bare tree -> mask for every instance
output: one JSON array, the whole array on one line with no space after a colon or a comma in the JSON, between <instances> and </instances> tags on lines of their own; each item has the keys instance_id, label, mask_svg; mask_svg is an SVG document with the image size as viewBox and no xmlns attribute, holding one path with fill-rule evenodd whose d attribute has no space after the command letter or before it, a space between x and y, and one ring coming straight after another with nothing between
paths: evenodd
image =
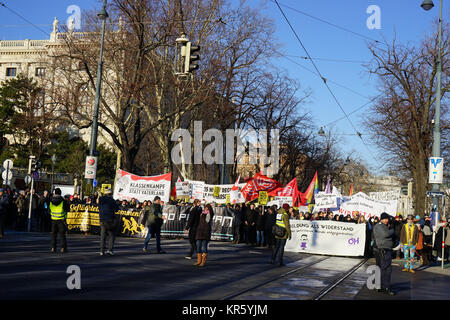
<instances>
[{"instance_id":1,"label":"bare tree","mask_svg":"<svg viewBox=\"0 0 450 320\"><path fill-rule=\"evenodd\" d=\"M371 45L369 48L373 56L373 62L368 67L370 72L378 76L380 83L380 90L383 94L370 111L365 121L368 129L372 134L372 140L383 150L384 160L389 161L390 167L407 176L414 179L415 199L415 211L419 214L425 213L425 198L428 185L428 159L431 155L431 150L433 135L433 125L432 120L435 114L437 59L437 42L435 37L426 39L418 46L397 44L396 39L390 44ZM449 91L449 68L448 25L444 29L444 44L442 54L442 100L441 111L442 149L443 153L448 153L448 101L445 97L445 93Z\"/></svg>"}]
</instances>

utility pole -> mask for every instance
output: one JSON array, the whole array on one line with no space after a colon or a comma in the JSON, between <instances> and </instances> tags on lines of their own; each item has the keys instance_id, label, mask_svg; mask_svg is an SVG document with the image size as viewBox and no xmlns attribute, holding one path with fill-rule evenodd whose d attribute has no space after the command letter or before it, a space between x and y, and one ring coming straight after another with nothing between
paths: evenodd
<instances>
[{"instance_id":1,"label":"utility pole","mask_svg":"<svg viewBox=\"0 0 450 320\"><path fill-rule=\"evenodd\" d=\"M104 39L106 23L106 19L108 18L108 14L106 11L106 4L107 0L103 0L103 6L101 10L97 15L102 21L101 37L101 41L99 61L97 73L97 80L93 119L91 131L90 148L89 155L86 162L87 162L94 157L96 163L97 162L97 158L98 153L96 149L97 147L98 123L98 115L100 99L101 89L101 83L103 60L103 53ZM88 184L92 185L94 180L96 176L96 172L93 172L93 174L87 177Z\"/></svg>"}]
</instances>

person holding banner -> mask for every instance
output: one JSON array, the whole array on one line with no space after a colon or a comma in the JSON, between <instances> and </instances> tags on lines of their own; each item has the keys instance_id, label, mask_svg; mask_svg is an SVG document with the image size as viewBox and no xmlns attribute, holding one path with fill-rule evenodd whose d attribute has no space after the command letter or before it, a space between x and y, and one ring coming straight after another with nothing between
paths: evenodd
<instances>
[{"instance_id":1,"label":"person holding banner","mask_svg":"<svg viewBox=\"0 0 450 320\"><path fill-rule=\"evenodd\" d=\"M192 255L197 251L196 242L196 238L195 240L197 229L199 224L200 216L202 211L202 207L200 205L201 201L199 199L195 199L189 213L189 218L186 225L185 229L185 233L188 233L191 247L189 253L184 257L187 259L192 259Z\"/></svg>"},{"instance_id":2,"label":"person holding banner","mask_svg":"<svg viewBox=\"0 0 450 320\"><path fill-rule=\"evenodd\" d=\"M158 254L167 253L161 249L161 228L163 223L162 208L160 202L161 198L159 196L155 196L153 203L151 204L145 226L148 230L147 235L144 241L144 247L142 250L143 252L147 252L148 244L152 236L156 236L156 245Z\"/></svg>"},{"instance_id":3,"label":"person holding banner","mask_svg":"<svg viewBox=\"0 0 450 320\"><path fill-rule=\"evenodd\" d=\"M197 252L197 262L193 265L196 266L202 267L205 265L208 251L207 250L208 244L211 238L212 226L213 222L214 212L210 204L206 204L205 209L201 212L198 226L196 234L196 238L197 244L196 242Z\"/></svg>"},{"instance_id":4,"label":"person holding banner","mask_svg":"<svg viewBox=\"0 0 450 320\"><path fill-rule=\"evenodd\" d=\"M291 233L289 219L289 215L287 212L289 209L289 205L285 203L279 211L276 217L276 226L286 229L283 236L275 234L275 244L274 248L272 252L272 257L270 263L274 264L278 262L279 266L286 266L283 262L284 249L288 238L291 239Z\"/></svg>"}]
</instances>

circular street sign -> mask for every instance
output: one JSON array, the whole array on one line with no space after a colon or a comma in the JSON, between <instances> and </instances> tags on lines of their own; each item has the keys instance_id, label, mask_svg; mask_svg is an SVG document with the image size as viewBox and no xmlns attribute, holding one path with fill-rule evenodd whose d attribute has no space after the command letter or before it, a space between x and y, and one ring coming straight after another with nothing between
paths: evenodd
<instances>
[{"instance_id":1,"label":"circular street sign","mask_svg":"<svg viewBox=\"0 0 450 320\"><path fill-rule=\"evenodd\" d=\"M2 176L3 180L11 180L13 176L12 171L8 170L10 171L6 171L6 170L2 172Z\"/></svg>"},{"instance_id":2,"label":"circular street sign","mask_svg":"<svg viewBox=\"0 0 450 320\"><path fill-rule=\"evenodd\" d=\"M31 178L28 174L24 179L25 180L25 184L27 185L31 183Z\"/></svg>"},{"instance_id":3,"label":"circular street sign","mask_svg":"<svg viewBox=\"0 0 450 320\"><path fill-rule=\"evenodd\" d=\"M8 168L11 169L13 168L13 161L9 159L8 159L4 161L3 164L3 168L8 169Z\"/></svg>"}]
</instances>

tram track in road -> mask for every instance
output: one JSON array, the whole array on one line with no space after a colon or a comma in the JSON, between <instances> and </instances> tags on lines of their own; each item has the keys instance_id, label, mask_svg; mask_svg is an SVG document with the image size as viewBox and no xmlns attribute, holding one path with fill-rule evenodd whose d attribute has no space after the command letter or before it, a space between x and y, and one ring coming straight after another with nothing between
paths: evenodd
<instances>
[{"instance_id":1,"label":"tram track in road","mask_svg":"<svg viewBox=\"0 0 450 320\"><path fill-rule=\"evenodd\" d=\"M281 279L294 273L310 267L316 264L324 261L331 258L332 257L325 257L325 258L300 266L276 276L271 278L251 287L243 289L243 290L233 293L224 297L218 300L231 300L246 293L259 288L268 284L272 282L274 282Z\"/></svg>"},{"instance_id":2,"label":"tram track in road","mask_svg":"<svg viewBox=\"0 0 450 320\"><path fill-rule=\"evenodd\" d=\"M348 279L364 266L369 259L359 259L355 265L353 258L348 258L328 256L328 257L305 264L251 286L235 292L224 297L218 300L278 299L313 300L321 300L325 298L330 298L341 299L341 292L346 298L351 298L344 291L359 291L361 284L361 273L356 281L343 282ZM340 290L334 289L340 288Z\"/></svg>"},{"instance_id":3,"label":"tram track in road","mask_svg":"<svg viewBox=\"0 0 450 320\"><path fill-rule=\"evenodd\" d=\"M320 300L327 295L336 288L345 280L353 274L370 259L368 258L364 258L363 260L356 265L351 269L338 278L336 281L326 287L317 294L310 300Z\"/></svg>"}]
</instances>

